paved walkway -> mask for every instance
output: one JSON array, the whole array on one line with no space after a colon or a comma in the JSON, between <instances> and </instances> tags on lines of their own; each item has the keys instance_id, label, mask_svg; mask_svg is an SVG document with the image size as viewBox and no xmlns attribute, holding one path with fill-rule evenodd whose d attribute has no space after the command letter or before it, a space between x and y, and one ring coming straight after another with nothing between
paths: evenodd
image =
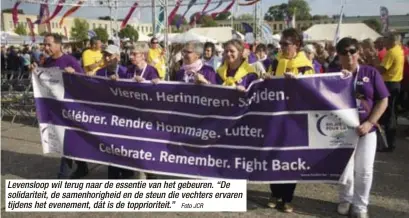
<instances>
[{"instance_id":1,"label":"paved walkway","mask_svg":"<svg viewBox=\"0 0 409 218\"><path fill-rule=\"evenodd\" d=\"M4 193L1 197L2 217L83 217L91 218L95 217L147 217L151 218L164 217L253 217L339 217L336 212L337 190L336 185L322 184L301 184L297 186L294 202L295 214L283 214L273 209L269 209L264 206L269 194L267 185L248 185L248 211L244 213L132 213L8 213L4 212ZM55 156L43 156L39 142L39 129L16 123L12 125L7 122L2 122L1 131L1 170L2 194L5 190L5 179L54 179L59 166L59 159ZM398 141L397 150L393 153L377 153L374 181L371 198L371 204L369 208L371 217L387 218L392 217L409 217L409 141L405 140L401 131ZM108 167L90 164L91 171L88 178L106 178Z\"/></svg>"}]
</instances>

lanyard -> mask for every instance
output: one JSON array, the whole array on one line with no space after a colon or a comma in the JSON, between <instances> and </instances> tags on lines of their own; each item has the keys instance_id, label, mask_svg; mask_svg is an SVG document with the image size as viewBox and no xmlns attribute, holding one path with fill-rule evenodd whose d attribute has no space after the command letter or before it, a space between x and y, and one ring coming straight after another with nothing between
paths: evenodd
<instances>
[{"instance_id":1,"label":"lanyard","mask_svg":"<svg viewBox=\"0 0 409 218\"><path fill-rule=\"evenodd\" d=\"M357 83L357 82L359 74L360 65L358 65L356 71L356 73L354 81L354 88L355 94L357 91L357 87L356 89Z\"/></svg>"},{"instance_id":2,"label":"lanyard","mask_svg":"<svg viewBox=\"0 0 409 218\"><path fill-rule=\"evenodd\" d=\"M147 68L147 64L146 64L143 69L140 76L143 77L146 69ZM136 77L137 66L135 65L134 77Z\"/></svg>"}]
</instances>

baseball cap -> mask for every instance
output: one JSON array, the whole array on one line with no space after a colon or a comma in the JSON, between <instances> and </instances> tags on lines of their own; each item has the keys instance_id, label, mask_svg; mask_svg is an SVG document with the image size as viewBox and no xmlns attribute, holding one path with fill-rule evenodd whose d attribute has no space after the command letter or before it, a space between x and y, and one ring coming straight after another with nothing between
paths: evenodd
<instances>
[{"instance_id":1,"label":"baseball cap","mask_svg":"<svg viewBox=\"0 0 409 218\"><path fill-rule=\"evenodd\" d=\"M115 54L120 55L120 50L118 46L114 45L108 45L104 51L105 52L111 54Z\"/></svg>"}]
</instances>

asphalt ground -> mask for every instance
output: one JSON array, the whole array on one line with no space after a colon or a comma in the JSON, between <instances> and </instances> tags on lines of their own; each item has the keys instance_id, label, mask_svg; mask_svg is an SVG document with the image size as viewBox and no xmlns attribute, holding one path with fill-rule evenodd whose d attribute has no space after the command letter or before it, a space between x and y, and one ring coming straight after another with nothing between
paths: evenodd
<instances>
[{"instance_id":1,"label":"asphalt ground","mask_svg":"<svg viewBox=\"0 0 409 218\"><path fill-rule=\"evenodd\" d=\"M84 217L90 218L105 217L147 217L151 218L164 217L252 217L344 217L337 215L336 210L338 196L337 191L337 186L333 184L298 184L293 202L295 211L291 214L286 214L265 206L269 196L268 185L248 184L248 205L247 212L237 213L226 212L214 213L184 213L180 212L174 213L151 213L141 212L135 213L131 212L117 213L96 213L92 212L82 213L37 213L5 212L4 193L1 197L1 217L45 217L73 217L77 218ZM371 217L387 218L392 217L409 217L409 141L405 132L409 128L406 124L400 126L397 141L397 149L392 153L377 153L374 176L369 209L369 213ZM55 156L44 156L41 148L38 128L20 123L12 123L3 121L1 125L1 193L5 192L5 179L55 179L59 166L59 158ZM90 172L86 179L105 179L107 175L107 167L102 165L89 164Z\"/></svg>"}]
</instances>

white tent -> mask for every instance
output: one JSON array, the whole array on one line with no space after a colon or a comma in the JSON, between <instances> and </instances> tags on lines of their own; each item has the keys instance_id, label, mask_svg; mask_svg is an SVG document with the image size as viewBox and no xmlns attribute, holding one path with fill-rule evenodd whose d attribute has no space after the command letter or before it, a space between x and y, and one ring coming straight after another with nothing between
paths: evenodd
<instances>
[{"instance_id":1,"label":"white tent","mask_svg":"<svg viewBox=\"0 0 409 218\"><path fill-rule=\"evenodd\" d=\"M21 36L13 32L7 31L9 32L3 32L3 30L0 34L1 40L1 44L24 44L31 44L33 43L32 38L31 36ZM43 37L41 36L35 36L35 43L42 43L43 41Z\"/></svg>"},{"instance_id":2,"label":"white tent","mask_svg":"<svg viewBox=\"0 0 409 218\"><path fill-rule=\"evenodd\" d=\"M178 35L180 34L178 33L169 33L168 36L168 40L171 40ZM161 34L157 36L158 40L160 41L164 41L164 34Z\"/></svg>"},{"instance_id":3,"label":"white tent","mask_svg":"<svg viewBox=\"0 0 409 218\"><path fill-rule=\"evenodd\" d=\"M379 34L364 23L350 23L346 24L341 24L340 31L340 38L348 37L352 37L360 41L369 38L375 40L382 35ZM304 32L305 35L309 37L306 38L311 41L334 41L336 29L338 24L316 24L311 27Z\"/></svg>"},{"instance_id":4,"label":"white tent","mask_svg":"<svg viewBox=\"0 0 409 218\"><path fill-rule=\"evenodd\" d=\"M208 42L218 43L216 42L218 41L214 39L209 37L203 36L189 31L182 34L180 34L174 37L169 40L172 43L185 43L191 41L198 41L203 43Z\"/></svg>"},{"instance_id":5,"label":"white tent","mask_svg":"<svg viewBox=\"0 0 409 218\"><path fill-rule=\"evenodd\" d=\"M236 31L230 27L210 27L206 28L193 28L188 31L189 32L195 33L199 35L214 39L218 42L223 43L227 41L232 39L237 38L244 40L244 35Z\"/></svg>"},{"instance_id":6,"label":"white tent","mask_svg":"<svg viewBox=\"0 0 409 218\"><path fill-rule=\"evenodd\" d=\"M142 33L139 33L138 41L143 42L150 42L151 39L152 38Z\"/></svg>"}]
</instances>

